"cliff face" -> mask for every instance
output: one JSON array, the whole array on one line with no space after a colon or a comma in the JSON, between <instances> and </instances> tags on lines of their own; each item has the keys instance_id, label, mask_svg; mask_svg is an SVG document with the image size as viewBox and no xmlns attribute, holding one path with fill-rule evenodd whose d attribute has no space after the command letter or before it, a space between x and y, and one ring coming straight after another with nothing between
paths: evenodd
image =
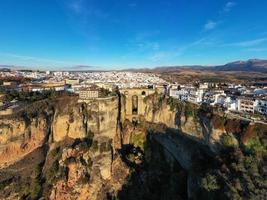
<instances>
[{"instance_id":1,"label":"cliff face","mask_svg":"<svg viewBox=\"0 0 267 200\"><path fill-rule=\"evenodd\" d=\"M166 126L175 130L179 133L191 138L196 141L209 146L212 151L216 153L220 150L219 146L223 145L222 137L224 137L224 135L228 135L232 136L237 134L242 135L246 135L245 131L248 126L251 126L248 121L240 120L236 119L232 119L222 114L212 112L210 108L206 108L202 106L195 105L190 103L180 102L170 98L165 98L159 94L155 94L146 99L146 111L144 117L146 121L153 123L160 123L166 125ZM237 140L232 142L237 143ZM236 139L232 137L234 141Z\"/></svg>"},{"instance_id":2,"label":"cliff face","mask_svg":"<svg viewBox=\"0 0 267 200\"><path fill-rule=\"evenodd\" d=\"M229 193L240 197L249 190L244 180L248 182L255 178L250 174L246 174L245 169L251 166L247 164L252 152L258 156L257 169L262 165L262 158L266 153L266 146L261 146L266 136L266 125L253 124L246 121L230 118L214 111L209 108L176 101L158 94L148 96L145 100L145 110L138 123L133 123L126 119L125 110L125 101L121 98L114 97L101 100L97 100L87 104L77 102L77 97L67 97L42 101L34 104L24 112L16 116L0 120L0 199L37 199L41 197L45 199L110 199L114 198L125 199L177 199L196 198L198 194L206 198L205 194L214 195L221 192L222 199ZM235 170L243 170L242 175L235 179L235 183L239 181L241 190L235 192L230 192L235 186L228 184L226 189L218 187L230 182ZM230 149L235 149L227 154L221 153ZM229 155L235 159L230 161L225 155ZM261 171L254 172L262 175ZM254 187L257 183L251 183Z\"/></svg>"},{"instance_id":3,"label":"cliff face","mask_svg":"<svg viewBox=\"0 0 267 200\"><path fill-rule=\"evenodd\" d=\"M80 200L89 196L93 199L101 199L99 197L107 195L102 191L112 192L113 188L119 189L124 180L123 176L127 176L128 172L127 168L124 169L119 157L115 158L113 152L115 147L121 145L117 135L118 101L117 97L94 101L89 104L77 103L77 98L73 97L67 97L67 99L48 100L34 105L24 113L0 121L1 126L0 133L0 164L2 171L0 169L0 174L4 174L0 179L0 185L3 190L0 194L0 199L7 198L23 197L32 199L39 196L43 196L48 199L73 199L74 196ZM27 168L27 160L34 156L41 153L40 159L36 159L31 163L32 167L24 171L18 169L23 162ZM13 192L15 196L10 197L7 192L11 190L9 184L14 183L14 188ZM20 171L14 175L13 171ZM121 174L117 174L120 171L126 175ZM12 181L18 180L17 184ZM28 176L27 180L24 179Z\"/></svg>"},{"instance_id":4,"label":"cliff face","mask_svg":"<svg viewBox=\"0 0 267 200\"><path fill-rule=\"evenodd\" d=\"M177 101L171 98L166 98L156 94L146 99L147 103L146 113L147 121L158 124L161 123L166 126L162 131L154 127L152 137L181 164L183 168L189 171L188 178L187 192L188 197L195 199L202 198L207 199L244 198L262 198L266 195L267 187L263 180L267 175L265 170L260 170L264 167L267 154L266 138L267 132L267 124L255 123L240 119L234 118L205 105L199 106L193 104ZM258 190L251 192L257 188Z\"/></svg>"},{"instance_id":5,"label":"cliff face","mask_svg":"<svg viewBox=\"0 0 267 200\"><path fill-rule=\"evenodd\" d=\"M8 119L1 119L0 122L0 168L7 166L19 160L24 156L28 154L37 148L43 145L45 137L47 134L47 124L46 119L42 118L35 118L28 124L22 119L14 119L16 120L11 119L7 120Z\"/></svg>"},{"instance_id":6,"label":"cliff face","mask_svg":"<svg viewBox=\"0 0 267 200\"><path fill-rule=\"evenodd\" d=\"M85 138L90 132L95 134L96 137L103 137L114 138L116 131L116 123L118 112L118 102L117 98L112 98L105 100L100 100L90 103L90 105L84 104L79 104L75 105L67 104L63 110L56 110L54 120L52 125L53 131L53 138L56 143L62 140L66 137L73 138Z\"/></svg>"}]
</instances>

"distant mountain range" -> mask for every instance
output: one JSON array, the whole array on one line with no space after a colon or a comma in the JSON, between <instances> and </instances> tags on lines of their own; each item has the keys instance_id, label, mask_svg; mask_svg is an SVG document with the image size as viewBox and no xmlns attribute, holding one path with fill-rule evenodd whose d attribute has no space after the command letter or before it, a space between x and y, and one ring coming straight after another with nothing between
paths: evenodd
<instances>
[{"instance_id":1,"label":"distant mountain range","mask_svg":"<svg viewBox=\"0 0 267 200\"><path fill-rule=\"evenodd\" d=\"M169 66L164 66L153 68L142 68L140 69L134 68L122 70L117 70L119 71L123 71L144 72L172 72L184 70L206 70L216 72L224 71L227 72L227 71L231 72L235 71L244 72L256 72L267 73L267 60L257 59L250 59L246 61L239 61L228 63L224 65L205 66L201 65L191 65ZM107 70L97 70L89 69L93 67L91 66L75 66L77 70L70 70L73 71L109 71ZM9 65L0 65L0 71L8 71L15 68L15 66ZM27 67L22 67L22 69L27 69ZM68 70L68 68L65 69Z\"/></svg>"},{"instance_id":2,"label":"distant mountain range","mask_svg":"<svg viewBox=\"0 0 267 200\"><path fill-rule=\"evenodd\" d=\"M231 71L258 72L267 73L267 60L253 59L249 59L251 60L243 61L239 61L228 63L224 65L205 66L199 65L187 65L177 66L166 66L158 67L151 69L143 68L145 69L131 69L128 71L141 71L146 72L144 71L153 72L170 72L179 71L184 69L191 70L199 70L218 71Z\"/></svg>"},{"instance_id":3,"label":"distant mountain range","mask_svg":"<svg viewBox=\"0 0 267 200\"><path fill-rule=\"evenodd\" d=\"M243 61L238 61L226 64L221 66L217 66L213 67L214 70L219 71L238 71L255 72L262 72L267 73L267 60L253 59L249 59L251 60Z\"/></svg>"}]
</instances>

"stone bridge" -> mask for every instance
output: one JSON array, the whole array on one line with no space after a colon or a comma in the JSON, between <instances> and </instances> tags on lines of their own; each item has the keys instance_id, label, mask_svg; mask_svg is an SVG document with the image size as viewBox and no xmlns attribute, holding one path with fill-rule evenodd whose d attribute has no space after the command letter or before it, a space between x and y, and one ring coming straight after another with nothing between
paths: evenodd
<instances>
[{"instance_id":1,"label":"stone bridge","mask_svg":"<svg viewBox=\"0 0 267 200\"><path fill-rule=\"evenodd\" d=\"M185 136L177 130L172 130L171 132L167 133L157 134L153 134L151 135L151 139L153 139L163 146L161 147L163 147L174 159L178 161L183 168L187 170L190 170L192 166L194 158L194 156L199 155L212 155L212 153L208 147L186 136Z\"/></svg>"},{"instance_id":2,"label":"stone bridge","mask_svg":"<svg viewBox=\"0 0 267 200\"><path fill-rule=\"evenodd\" d=\"M125 118L132 121L138 120L138 119L140 116L145 114L145 107L144 98L151 94L155 93L156 89L142 88L130 88L128 89L120 89L120 93L124 95L125 97L125 114L126 114Z\"/></svg>"}]
</instances>

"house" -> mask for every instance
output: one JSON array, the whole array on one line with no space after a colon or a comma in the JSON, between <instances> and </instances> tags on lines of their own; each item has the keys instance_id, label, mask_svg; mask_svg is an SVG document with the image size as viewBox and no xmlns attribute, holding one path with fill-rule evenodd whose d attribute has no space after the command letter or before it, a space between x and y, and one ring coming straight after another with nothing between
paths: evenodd
<instances>
[{"instance_id":1,"label":"house","mask_svg":"<svg viewBox=\"0 0 267 200\"><path fill-rule=\"evenodd\" d=\"M247 112L254 113L255 104L255 100L253 98L249 97L239 97L238 100L238 111L243 112Z\"/></svg>"},{"instance_id":2,"label":"house","mask_svg":"<svg viewBox=\"0 0 267 200\"><path fill-rule=\"evenodd\" d=\"M224 107L228 109L226 110L235 111L238 109L238 102L234 96L227 96L225 99L224 103Z\"/></svg>"},{"instance_id":3,"label":"house","mask_svg":"<svg viewBox=\"0 0 267 200\"><path fill-rule=\"evenodd\" d=\"M214 100L213 104L218 104L223 105L225 103L226 95L224 92L225 91L220 91L214 94Z\"/></svg>"},{"instance_id":4,"label":"house","mask_svg":"<svg viewBox=\"0 0 267 200\"><path fill-rule=\"evenodd\" d=\"M253 95L259 96L266 95L266 90L265 89L257 88L255 89L254 89L253 93L255 94Z\"/></svg>"},{"instance_id":5,"label":"house","mask_svg":"<svg viewBox=\"0 0 267 200\"><path fill-rule=\"evenodd\" d=\"M267 98L259 98L255 100L255 111L261 114L266 115L267 115Z\"/></svg>"},{"instance_id":6,"label":"house","mask_svg":"<svg viewBox=\"0 0 267 200\"><path fill-rule=\"evenodd\" d=\"M17 82L13 81L4 81L3 84L4 87L9 89L13 89L17 88Z\"/></svg>"},{"instance_id":7,"label":"house","mask_svg":"<svg viewBox=\"0 0 267 200\"><path fill-rule=\"evenodd\" d=\"M102 94L100 88L96 86L93 86L89 87L80 89L79 94L79 102L86 102L86 101L102 97Z\"/></svg>"},{"instance_id":8,"label":"house","mask_svg":"<svg viewBox=\"0 0 267 200\"><path fill-rule=\"evenodd\" d=\"M202 103L204 94L204 90L200 89L196 89L198 90L194 90L190 91L189 95L188 96L188 101L194 103Z\"/></svg>"},{"instance_id":9,"label":"house","mask_svg":"<svg viewBox=\"0 0 267 200\"><path fill-rule=\"evenodd\" d=\"M78 79L66 79L65 82L65 84L72 85L76 85L80 84L80 80Z\"/></svg>"},{"instance_id":10,"label":"house","mask_svg":"<svg viewBox=\"0 0 267 200\"><path fill-rule=\"evenodd\" d=\"M169 96L175 98L179 98L178 86L176 85L172 85L171 87L170 85L169 92Z\"/></svg>"},{"instance_id":11,"label":"house","mask_svg":"<svg viewBox=\"0 0 267 200\"><path fill-rule=\"evenodd\" d=\"M206 82L204 83L200 83L199 85L199 89L208 89L209 88L209 84Z\"/></svg>"}]
</instances>

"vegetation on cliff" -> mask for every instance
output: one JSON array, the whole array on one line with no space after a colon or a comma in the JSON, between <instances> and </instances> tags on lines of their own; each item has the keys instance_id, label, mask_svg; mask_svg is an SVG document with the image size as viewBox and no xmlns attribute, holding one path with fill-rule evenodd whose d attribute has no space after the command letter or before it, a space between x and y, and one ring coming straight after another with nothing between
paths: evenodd
<instances>
[{"instance_id":1,"label":"vegetation on cliff","mask_svg":"<svg viewBox=\"0 0 267 200\"><path fill-rule=\"evenodd\" d=\"M160 109L157 105L158 112L167 104L170 110L176 113L178 127L181 127L181 116L185 118L184 124L188 118L193 118L195 126L202 126L202 131L210 127L209 134L212 134L212 129L221 130L220 138L217 142L221 150L213 156L207 154L201 155L197 154L195 157L192 171L195 177L199 177L197 183L196 188L198 188L194 193L194 199L214 199L215 197L218 199L238 199L242 198L255 199L263 199L267 194L267 185L265 180L267 175L265 167L267 147L266 137L267 133L267 126L259 123L254 124L244 120L229 118L216 108L213 108L204 104L199 106L188 102L182 102L172 98L161 99ZM205 134L209 133L201 133Z\"/></svg>"}]
</instances>

